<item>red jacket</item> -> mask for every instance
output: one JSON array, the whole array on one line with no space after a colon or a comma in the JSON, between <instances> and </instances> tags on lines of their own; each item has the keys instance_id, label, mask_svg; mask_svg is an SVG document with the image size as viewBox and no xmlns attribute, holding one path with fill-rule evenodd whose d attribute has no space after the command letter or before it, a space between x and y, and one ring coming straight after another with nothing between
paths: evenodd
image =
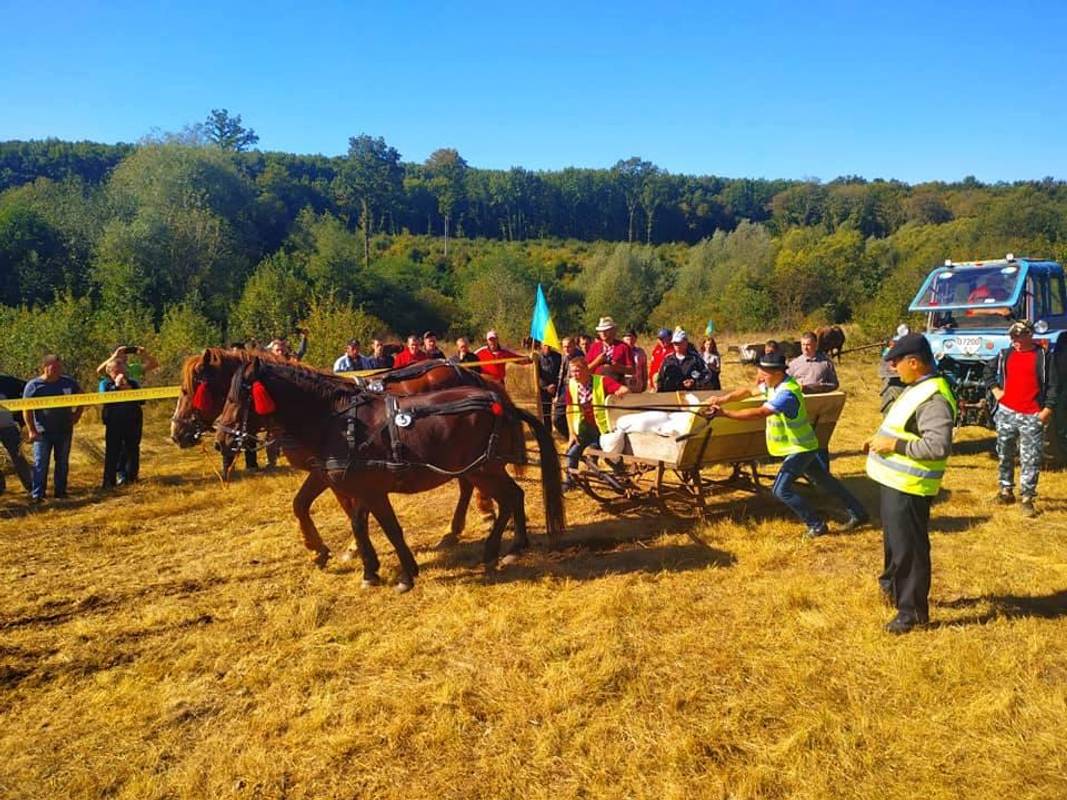
<instances>
[{"instance_id":1,"label":"red jacket","mask_svg":"<svg viewBox=\"0 0 1067 800\"><path fill-rule=\"evenodd\" d=\"M410 350L405 347L402 351L395 355L393 359L393 369L397 369L415 363L429 359L428 355L424 351L419 350L412 354Z\"/></svg>"},{"instance_id":2,"label":"red jacket","mask_svg":"<svg viewBox=\"0 0 1067 800\"><path fill-rule=\"evenodd\" d=\"M483 362L506 358L518 358L517 354L502 348L494 352L490 351L488 346L483 346L474 352L479 360ZM507 363L501 363L499 364L489 364L481 367L481 371L485 375L498 381L503 384L505 380Z\"/></svg>"}]
</instances>

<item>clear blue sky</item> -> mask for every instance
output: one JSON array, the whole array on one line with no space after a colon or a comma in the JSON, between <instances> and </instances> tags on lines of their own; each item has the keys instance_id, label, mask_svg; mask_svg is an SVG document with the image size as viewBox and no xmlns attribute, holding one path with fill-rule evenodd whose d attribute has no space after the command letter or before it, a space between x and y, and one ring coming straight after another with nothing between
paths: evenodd
<instances>
[{"instance_id":1,"label":"clear blue sky","mask_svg":"<svg viewBox=\"0 0 1067 800\"><path fill-rule=\"evenodd\" d=\"M668 2L479 3L73 2L37 3L1 0L0 139L44 138L134 141L153 130L172 131L205 118L211 108L226 107L259 133L261 149L334 155L345 151L349 135L382 135L407 161L421 161L437 147L456 147L473 167L555 169L570 166L606 166L635 154L674 172L744 177L831 178L845 174L919 181L974 176L986 181L1067 176L1067 2L887 2L882 9L863 2L678 3Z\"/></svg>"}]
</instances>

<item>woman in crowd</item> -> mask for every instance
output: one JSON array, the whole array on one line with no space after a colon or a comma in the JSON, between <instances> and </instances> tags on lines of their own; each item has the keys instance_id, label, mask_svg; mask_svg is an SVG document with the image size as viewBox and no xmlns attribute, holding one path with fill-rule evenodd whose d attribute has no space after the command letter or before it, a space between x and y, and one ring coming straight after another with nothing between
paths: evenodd
<instances>
[{"instance_id":1,"label":"woman in crowd","mask_svg":"<svg viewBox=\"0 0 1067 800\"><path fill-rule=\"evenodd\" d=\"M707 388L715 390L721 389L720 373L722 364L716 341L713 337L705 337L702 343L701 350L701 356L707 368L709 376Z\"/></svg>"}]
</instances>

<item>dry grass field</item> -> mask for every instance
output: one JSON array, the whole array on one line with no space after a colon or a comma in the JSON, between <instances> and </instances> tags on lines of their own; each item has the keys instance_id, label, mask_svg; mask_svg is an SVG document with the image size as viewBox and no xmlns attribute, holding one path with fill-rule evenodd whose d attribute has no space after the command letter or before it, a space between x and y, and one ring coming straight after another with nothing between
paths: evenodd
<instances>
[{"instance_id":1,"label":"dry grass field","mask_svg":"<svg viewBox=\"0 0 1067 800\"><path fill-rule=\"evenodd\" d=\"M395 504L424 571L414 592L400 597L387 588L361 590L358 568L337 563L317 572L300 545L288 504L301 476L288 470L218 483L211 454L178 450L163 438L170 409L156 406L146 434L141 485L107 495L97 490L102 429L90 420L77 432L71 498L28 513L21 491L0 496L0 798L241 798L822 798L1067 798L1067 476L1044 474L1038 519L1024 523L1016 509L994 507L995 471L988 432L963 431L946 480L947 497L934 507L932 628L895 639L882 632L891 612L882 605L875 579L883 560L879 528L805 541L801 525L771 501L736 493L715 498L710 523L652 516L611 517L580 495L568 495L569 535L553 550L544 539L535 469L523 481L536 544L533 552L489 581L477 569L483 528L472 511L468 538L456 548L438 551L456 493L453 486ZM861 443L878 423L873 361L848 360L841 373L850 397L833 443L836 470L875 512L877 491L862 475ZM325 538L338 550L348 538L346 520L326 496L314 508ZM375 528L387 575L396 560ZM737 365L727 367L727 384L747 378Z\"/></svg>"}]
</instances>

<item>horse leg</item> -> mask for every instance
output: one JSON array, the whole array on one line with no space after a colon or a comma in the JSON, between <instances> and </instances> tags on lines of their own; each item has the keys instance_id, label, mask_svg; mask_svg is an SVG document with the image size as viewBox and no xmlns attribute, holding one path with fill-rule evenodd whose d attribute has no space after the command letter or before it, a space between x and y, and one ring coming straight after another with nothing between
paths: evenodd
<instances>
[{"instance_id":1,"label":"horse leg","mask_svg":"<svg viewBox=\"0 0 1067 800\"><path fill-rule=\"evenodd\" d=\"M501 562L505 564L513 563L523 551L529 547L529 543L526 525L525 502L525 494L522 488L509 477L509 481L514 487L513 515L514 533L511 546Z\"/></svg>"},{"instance_id":2,"label":"horse leg","mask_svg":"<svg viewBox=\"0 0 1067 800\"><path fill-rule=\"evenodd\" d=\"M483 521L488 522L492 522L496 516L492 498L479 488L476 497L476 503L477 507L481 513Z\"/></svg>"},{"instance_id":3,"label":"horse leg","mask_svg":"<svg viewBox=\"0 0 1067 800\"><path fill-rule=\"evenodd\" d=\"M369 512L366 506L354 499L338 494L338 499L350 517L353 534L354 545L363 565L362 589L380 585L381 581L379 574L380 562L369 536ZM352 560L353 548L351 543L341 558L342 562Z\"/></svg>"},{"instance_id":4,"label":"horse leg","mask_svg":"<svg viewBox=\"0 0 1067 800\"><path fill-rule=\"evenodd\" d=\"M404 540L403 533L387 495L383 494L375 498L368 503L369 509L376 519L396 551L401 568L401 573L395 589L398 593L404 593L412 589L419 571L418 565L411 551Z\"/></svg>"},{"instance_id":5,"label":"horse leg","mask_svg":"<svg viewBox=\"0 0 1067 800\"><path fill-rule=\"evenodd\" d=\"M331 556L331 551L324 543L310 515L311 504L328 488L322 473L310 472L293 499L292 505L303 539L305 547L315 553L314 564L321 569L325 567Z\"/></svg>"},{"instance_id":6,"label":"horse leg","mask_svg":"<svg viewBox=\"0 0 1067 800\"><path fill-rule=\"evenodd\" d=\"M458 478L460 493L456 508L451 522L450 531L438 543L436 547L440 548L457 543L465 527L466 516L474 488L470 481L464 477Z\"/></svg>"},{"instance_id":7,"label":"horse leg","mask_svg":"<svg viewBox=\"0 0 1067 800\"><path fill-rule=\"evenodd\" d=\"M491 473L474 479L477 487L483 494L494 499L498 507L497 517L486 539L483 559L487 572L495 569L499 555L502 533L513 513L515 497L514 492L510 490L497 474ZM507 481L513 483L507 475Z\"/></svg>"}]
</instances>

